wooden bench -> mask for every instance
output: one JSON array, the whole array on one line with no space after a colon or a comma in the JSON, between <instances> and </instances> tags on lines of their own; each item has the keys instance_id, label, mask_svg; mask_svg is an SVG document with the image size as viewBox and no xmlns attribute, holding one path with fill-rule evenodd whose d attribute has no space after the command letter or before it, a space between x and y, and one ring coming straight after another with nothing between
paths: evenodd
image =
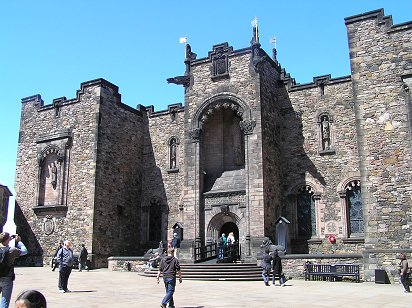
<instances>
[{"instance_id":1,"label":"wooden bench","mask_svg":"<svg viewBox=\"0 0 412 308\"><path fill-rule=\"evenodd\" d=\"M315 280L334 281L338 278L349 277L353 277L356 282L360 282L360 274L359 265L351 264L337 264L333 265L327 264L314 264L307 263L305 266L305 280Z\"/></svg>"}]
</instances>

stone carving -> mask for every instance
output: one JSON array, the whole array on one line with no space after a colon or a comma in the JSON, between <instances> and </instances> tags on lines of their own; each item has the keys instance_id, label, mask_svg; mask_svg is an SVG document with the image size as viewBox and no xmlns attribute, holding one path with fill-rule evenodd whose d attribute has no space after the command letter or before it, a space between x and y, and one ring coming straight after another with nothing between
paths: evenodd
<instances>
[{"instance_id":1,"label":"stone carving","mask_svg":"<svg viewBox=\"0 0 412 308\"><path fill-rule=\"evenodd\" d=\"M254 129L256 125L256 121L252 120L247 120L245 121L241 121L240 124L241 129L245 135L249 135L252 134Z\"/></svg>"},{"instance_id":2,"label":"stone carving","mask_svg":"<svg viewBox=\"0 0 412 308\"><path fill-rule=\"evenodd\" d=\"M222 192L210 193L204 194L204 199L205 207L209 209L213 206L221 205L223 204L227 205L229 204L233 205L237 205L241 207L245 206L245 201L246 197L245 191L229 191L227 192Z\"/></svg>"},{"instance_id":3,"label":"stone carving","mask_svg":"<svg viewBox=\"0 0 412 308\"><path fill-rule=\"evenodd\" d=\"M51 185L52 185L54 189L56 189L57 179L57 168L55 162L52 163L51 172Z\"/></svg>"},{"instance_id":4,"label":"stone carving","mask_svg":"<svg viewBox=\"0 0 412 308\"><path fill-rule=\"evenodd\" d=\"M198 143L200 140L201 133L201 129L199 128L195 128L190 131L189 132L189 136L190 140L194 143Z\"/></svg>"},{"instance_id":5,"label":"stone carving","mask_svg":"<svg viewBox=\"0 0 412 308\"><path fill-rule=\"evenodd\" d=\"M212 75L212 79L224 77L227 77L229 73L228 69L229 67L229 60L228 62L229 55L233 48L228 46L228 43L224 43L217 45L213 46L213 51L209 53L209 56L212 62L212 67L211 71Z\"/></svg>"},{"instance_id":6,"label":"stone carving","mask_svg":"<svg viewBox=\"0 0 412 308\"><path fill-rule=\"evenodd\" d=\"M46 219L43 224L43 228L44 232L46 235L50 235L54 232L55 226L53 219L52 220L51 216L47 216Z\"/></svg>"},{"instance_id":7,"label":"stone carving","mask_svg":"<svg viewBox=\"0 0 412 308\"><path fill-rule=\"evenodd\" d=\"M176 151L177 146L176 143L176 139L174 138L172 138L170 142L170 169L175 169L177 164L176 161L177 160Z\"/></svg>"},{"instance_id":8,"label":"stone carving","mask_svg":"<svg viewBox=\"0 0 412 308\"><path fill-rule=\"evenodd\" d=\"M322 116L321 122L322 134L322 142L323 150L329 150L331 145L330 142L330 125L328 116L324 115L326 116Z\"/></svg>"}]
</instances>

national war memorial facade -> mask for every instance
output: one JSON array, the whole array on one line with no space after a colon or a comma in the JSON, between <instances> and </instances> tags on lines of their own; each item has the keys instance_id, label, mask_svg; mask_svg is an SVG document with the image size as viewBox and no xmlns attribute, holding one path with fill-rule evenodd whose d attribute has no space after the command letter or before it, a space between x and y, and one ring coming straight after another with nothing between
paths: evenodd
<instances>
[{"instance_id":1,"label":"national war memorial facade","mask_svg":"<svg viewBox=\"0 0 412 308\"><path fill-rule=\"evenodd\" d=\"M412 22L393 26L391 17L379 10L345 18L348 36L351 75L335 78L328 75L315 77L311 83L299 84L277 62L275 49L270 57L260 46L256 28L249 47L235 50L227 43L215 45L205 58L198 58L186 45L185 74L167 80L184 87L184 104L169 105L167 110L155 111L153 106L132 108L122 103L118 87L103 79L83 82L74 99L59 98L45 106L39 94L22 99L16 178L16 222L19 234L27 237L31 254L27 261L38 265L48 261L58 242L64 238L72 239L76 246L84 242L91 252L96 266L107 266L107 257L141 255L144 251L170 239L176 223L183 228L182 260L193 261L193 248L215 241L222 232L234 232L242 248L242 260L256 261L263 238L277 239L275 222L281 217L288 219L287 254L361 254L365 278L371 277L374 269L386 264L396 266L396 256L401 251L411 251L412 186L411 153ZM336 244L328 240L330 236L336 237Z\"/></svg>"}]
</instances>

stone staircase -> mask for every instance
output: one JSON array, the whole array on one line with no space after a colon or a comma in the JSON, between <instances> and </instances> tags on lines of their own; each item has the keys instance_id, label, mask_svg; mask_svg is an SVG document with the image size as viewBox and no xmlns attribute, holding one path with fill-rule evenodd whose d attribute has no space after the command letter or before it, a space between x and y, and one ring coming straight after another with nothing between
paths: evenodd
<instances>
[{"instance_id":1,"label":"stone staircase","mask_svg":"<svg viewBox=\"0 0 412 308\"><path fill-rule=\"evenodd\" d=\"M181 264L181 271L184 280L192 280L215 281L254 281L261 280L261 268L255 264L249 263L199 263L197 264ZM146 269L145 271L139 272L139 275L147 277L156 277L157 273L157 269Z\"/></svg>"}]
</instances>

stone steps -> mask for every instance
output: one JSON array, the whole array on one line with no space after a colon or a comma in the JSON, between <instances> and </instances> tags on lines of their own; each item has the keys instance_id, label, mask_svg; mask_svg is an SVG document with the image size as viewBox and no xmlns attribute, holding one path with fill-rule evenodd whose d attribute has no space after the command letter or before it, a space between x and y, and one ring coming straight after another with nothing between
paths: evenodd
<instances>
[{"instance_id":1,"label":"stone steps","mask_svg":"<svg viewBox=\"0 0 412 308\"><path fill-rule=\"evenodd\" d=\"M250 263L234 264L230 263L224 264L204 264L201 263L197 264L181 264L182 275L184 279L193 280L206 280L223 281L221 280L230 281L252 281L261 280L261 268L255 264ZM139 275L147 277L156 277L157 273L157 269L147 269L144 271L139 273Z\"/></svg>"}]
</instances>

